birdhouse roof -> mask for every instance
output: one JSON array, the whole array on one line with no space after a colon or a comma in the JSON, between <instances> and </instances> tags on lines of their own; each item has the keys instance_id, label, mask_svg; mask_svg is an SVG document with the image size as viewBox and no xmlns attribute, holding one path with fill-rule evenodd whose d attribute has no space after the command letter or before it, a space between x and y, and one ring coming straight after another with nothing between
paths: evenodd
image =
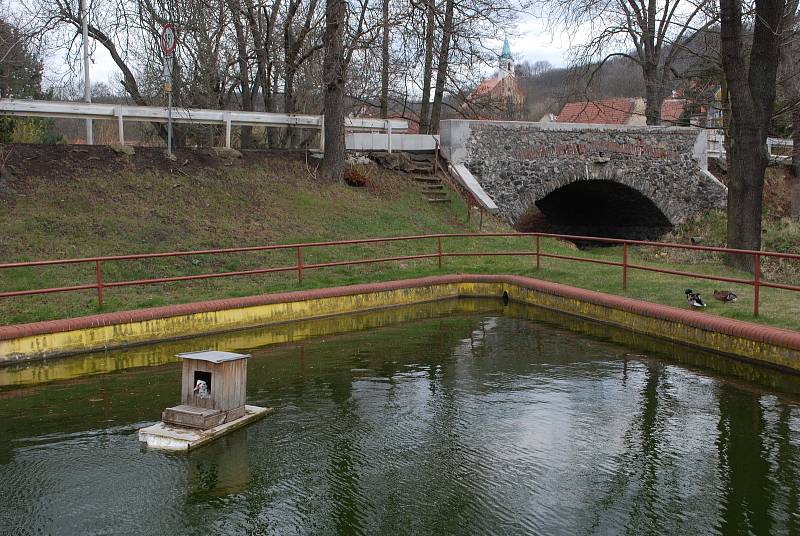
<instances>
[{"instance_id":1,"label":"birdhouse roof","mask_svg":"<svg viewBox=\"0 0 800 536\"><path fill-rule=\"evenodd\" d=\"M189 352L177 354L177 357L184 359L189 359L206 361L215 363L219 363L244 359L251 357L249 354L241 354L230 352L211 350L206 350L204 351Z\"/></svg>"}]
</instances>

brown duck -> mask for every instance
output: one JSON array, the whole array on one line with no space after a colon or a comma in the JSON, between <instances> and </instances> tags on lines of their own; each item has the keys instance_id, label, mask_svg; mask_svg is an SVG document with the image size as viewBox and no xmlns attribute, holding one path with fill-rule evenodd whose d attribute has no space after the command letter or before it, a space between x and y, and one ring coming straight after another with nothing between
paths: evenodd
<instances>
[{"instance_id":1,"label":"brown duck","mask_svg":"<svg viewBox=\"0 0 800 536\"><path fill-rule=\"evenodd\" d=\"M713 294L714 298L720 301L725 302L732 302L737 300L738 298L736 294L730 291L722 291L714 290Z\"/></svg>"}]
</instances>

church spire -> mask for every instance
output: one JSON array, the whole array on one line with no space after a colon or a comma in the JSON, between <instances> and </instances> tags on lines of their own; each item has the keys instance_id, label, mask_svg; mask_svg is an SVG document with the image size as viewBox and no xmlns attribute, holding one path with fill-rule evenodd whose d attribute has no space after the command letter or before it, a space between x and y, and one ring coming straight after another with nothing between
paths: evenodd
<instances>
[{"instance_id":1,"label":"church spire","mask_svg":"<svg viewBox=\"0 0 800 536\"><path fill-rule=\"evenodd\" d=\"M514 63L507 35L504 40L503 50L499 60L499 72L498 74L501 79L509 75L514 76Z\"/></svg>"},{"instance_id":2,"label":"church spire","mask_svg":"<svg viewBox=\"0 0 800 536\"><path fill-rule=\"evenodd\" d=\"M502 59L512 59L511 51L509 42L507 37L506 35L504 42L501 58Z\"/></svg>"}]
</instances>

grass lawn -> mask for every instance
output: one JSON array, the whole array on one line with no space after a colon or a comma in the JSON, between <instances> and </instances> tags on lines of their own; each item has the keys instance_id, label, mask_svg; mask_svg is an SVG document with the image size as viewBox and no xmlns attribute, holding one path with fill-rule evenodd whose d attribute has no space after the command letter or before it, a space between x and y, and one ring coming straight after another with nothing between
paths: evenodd
<instances>
[{"instance_id":1,"label":"grass lawn","mask_svg":"<svg viewBox=\"0 0 800 536\"><path fill-rule=\"evenodd\" d=\"M405 176L370 168L371 184L366 188L318 184L302 159L248 156L234 163L187 163L177 170L155 166L144 155L132 160L110 156L99 169L61 154L62 165L51 173L30 173L11 185L16 195L2 200L7 210L0 212L0 262L303 242L387 236L478 231L477 218L466 226L466 206L452 194L452 205L430 205ZM451 273L517 274L684 308L684 288L699 290L709 305L703 312L800 330L800 294L762 288L760 318L752 318L753 288L630 270L628 290L622 291L621 268L545 258L537 272L534 257L448 257L440 270L435 259L305 270L302 286L294 272L106 289L104 306L99 308L94 290L29 297L0 298L0 324L10 324L211 299ZM105 282L295 265L295 250L114 262L103 266ZM0 290L15 290L94 283L94 264L0 270ZM719 255L630 248L628 262L741 278L750 277L724 266ZM437 252L436 240L317 248L303 251L304 263ZM532 251L532 237L510 238L449 238L444 241L444 252ZM542 238L543 252L621 261L620 247L578 251L572 244ZM711 298L714 288L736 291L739 301L725 304ZM483 231L509 230L504 224L487 219Z\"/></svg>"}]
</instances>

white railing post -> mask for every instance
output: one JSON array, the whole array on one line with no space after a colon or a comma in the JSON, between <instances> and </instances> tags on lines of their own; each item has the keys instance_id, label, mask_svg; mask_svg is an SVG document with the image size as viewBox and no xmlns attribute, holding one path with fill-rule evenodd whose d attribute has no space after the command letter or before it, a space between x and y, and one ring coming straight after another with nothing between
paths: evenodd
<instances>
[{"instance_id":1,"label":"white railing post","mask_svg":"<svg viewBox=\"0 0 800 536\"><path fill-rule=\"evenodd\" d=\"M325 147L325 122L324 115L323 115L321 116L320 117L320 151L324 153Z\"/></svg>"},{"instance_id":2,"label":"white railing post","mask_svg":"<svg viewBox=\"0 0 800 536\"><path fill-rule=\"evenodd\" d=\"M386 120L387 140L388 152L392 154L392 132L391 123L389 119Z\"/></svg>"},{"instance_id":3,"label":"white railing post","mask_svg":"<svg viewBox=\"0 0 800 536\"><path fill-rule=\"evenodd\" d=\"M119 141L120 145L125 145L124 135L124 131L123 114L121 108L115 108L116 113L118 121L118 125Z\"/></svg>"},{"instance_id":4,"label":"white railing post","mask_svg":"<svg viewBox=\"0 0 800 536\"><path fill-rule=\"evenodd\" d=\"M230 112L225 112L224 116L225 126L226 127L225 134L225 144L226 148L231 148L231 119Z\"/></svg>"}]
</instances>

